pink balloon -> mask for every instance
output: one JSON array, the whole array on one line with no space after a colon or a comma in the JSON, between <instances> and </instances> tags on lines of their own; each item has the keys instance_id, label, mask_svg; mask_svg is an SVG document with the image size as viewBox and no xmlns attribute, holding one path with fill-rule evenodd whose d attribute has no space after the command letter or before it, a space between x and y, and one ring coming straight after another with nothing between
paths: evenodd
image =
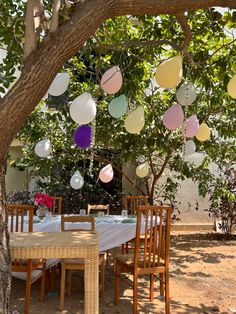
<instances>
[{"instance_id":1,"label":"pink balloon","mask_svg":"<svg viewBox=\"0 0 236 314\"><path fill-rule=\"evenodd\" d=\"M103 75L101 79L101 88L108 94L113 94L117 93L120 89L122 85L122 75L119 66L113 66L113 67L106 71Z\"/></svg>"},{"instance_id":2,"label":"pink balloon","mask_svg":"<svg viewBox=\"0 0 236 314\"><path fill-rule=\"evenodd\" d=\"M194 114L188 118L183 124L182 127L182 131L185 137L190 138L196 135L198 131L199 127L199 122L197 116Z\"/></svg>"},{"instance_id":3,"label":"pink balloon","mask_svg":"<svg viewBox=\"0 0 236 314\"><path fill-rule=\"evenodd\" d=\"M102 168L99 173L99 178L102 182L106 183L110 182L113 178L114 174L113 169L111 164L108 164L108 165Z\"/></svg>"},{"instance_id":4,"label":"pink balloon","mask_svg":"<svg viewBox=\"0 0 236 314\"><path fill-rule=\"evenodd\" d=\"M171 130L174 130L180 127L184 120L184 115L183 110L181 105L177 104L175 104L165 111L164 115L163 116L163 123L165 127Z\"/></svg>"}]
</instances>

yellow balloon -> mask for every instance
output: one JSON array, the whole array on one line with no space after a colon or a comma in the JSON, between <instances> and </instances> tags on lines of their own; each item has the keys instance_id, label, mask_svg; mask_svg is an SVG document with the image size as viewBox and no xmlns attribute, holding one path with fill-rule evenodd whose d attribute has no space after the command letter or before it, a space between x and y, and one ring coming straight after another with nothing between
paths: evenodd
<instances>
[{"instance_id":1,"label":"yellow balloon","mask_svg":"<svg viewBox=\"0 0 236 314\"><path fill-rule=\"evenodd\" d=\"M206 123L202 123L199 127L198 131L196 135L196 138L200 141L207 141L210 137L211 132L209 128Z\"/></svg>"},{"instance_id":2,"label":"yellow balloon","mask_svg":"<svg viewBox=\"0 0 236 314\"><path fill-rule=\"evenodd\" d=\"M145 162L137 166L136 171L136 175L141 178L146 177L148 175L149 171L149 166L147 162Z\"/></svg>"},{"instance_id":3,"label":"yellow balloon","mask_svg":"<svg viewBox=\"0 0 236 314\"><path fill-rule=\"evenodd\" d=\"M175 88L176 86L180 81L182 77L182 71L183 73L182 66L182 56L177 56L172 58L161 63L157 68L155 75L156 82L158 83L160 87L167 88Z\"/></svg>"},{"instance_id":4,"label":"yellow balloon","mask_svg":"<svg viewBox=\"0 0 236 314\"><path fill-rule=\"evenodd\" d=\"M233 98L236 98L236 75L234 75L229 82L227 86L227 91L229 95Z\"/></svg>"},{"instance_id":5,"label":"yellow balloon","mask_svg":"<svg viewBox=\"0 0 236 314\"><path fill-rule=\"evenodd\" d=\"M124 125L127 132L132 134L136 134L140 132L144 126L145 123L144 110L142 106L139 106L138 108L129 113L125 120L125 121Z\"/></svg>"}]
</instances>

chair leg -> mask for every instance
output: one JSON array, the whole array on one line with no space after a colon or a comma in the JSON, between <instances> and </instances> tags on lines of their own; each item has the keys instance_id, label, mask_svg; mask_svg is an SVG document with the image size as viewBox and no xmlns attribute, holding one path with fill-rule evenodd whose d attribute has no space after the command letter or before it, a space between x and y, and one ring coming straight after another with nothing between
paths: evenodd
<instances>
[{"instance_id":1,"label":"chair leg","mask_svg":"<svg viewBox=\"0 0 236 314\"><path fill-rule=\"evenodd\" d=\"M137 305L138 300L137 296L138 288L138 276L139 275L135 274L133 276L133 314L137 314L138 313L137 308L137 307L138 303Z\"/></svg>"},{"instance_id":2,"label":"chair leg","mask_svg":"<svg viewBox=\"0 0 236 314\"><path fill-rule=\"evenodd\" d=\"M71 279L72 281L71 276L71 271L70 268L67 272L67 295L70 296L71 296L71 285L72 287Z\"/></svg>"},{"instance_id":3,"label":"chair leg","mask_svg":"<svg viewBox=\"0 0 236 314\"><path fill-rule=\"evenodd\" d=\"M116 262L115 267L115 297L114 304L117 305L119 304L120 298L120 267Z\"/></svg>"},{"instance_id":4,"label":"chair leg","mask_svg":"<svg viewBox=\"0 0 236 314\"><path fill-rule=\"evenodd\" d=\"M154 274L150 274L150 302L153 302L154 292Z\"/></svg>"},{"instance_id":5,"label":"chair leg","mask_svg":"<svg viewBox=\"0 0 236 314\"><path fill-rule=\"evenodd\" d=\"M163 296L164 296L164 273L160 273L160 295Z\"/></svg>"},{"instance_id":6,"label":"chair leg","mask_svg":"<svg viewBox=\"0 0 236 314\"><path fill-rule=\"evenodd\" d=\"M55 289L55 284L56 270L56 266L53 266L50 270L50 276L49 280L50 286L50 291L54 291Z\"/></svg>"},{"instance_id":7,"label":"chair leg","mask_svg":"<svg viewBox=\"0 0 236 314\"><path fill-rule=\"evenodd\" d=\"M63 263L61 263L61 280L60 295L60 311L63 311L64 309L64 305L65 289L65 264Z\"/></svg>"},{"instance_id":8,"label":"chair leg","mask_svg":"<svg viewBox=\"0 0 236 314\"><path fill-rule=\"evenodd\" d=\"M129 243L127 241L125 244L126 250L126 254L130 253L129 252Z\"/></svg>"},{"instance_id":9,"label":"chair leg","mask_svg":"<svg viewBox=\"0 0 236 314\"><path fill-rule=\"evenodd\" d=\"M165 312L166 314L170 314L170 302L169 287L169 274L168 270L165 274Z\"/></svg>"},{"instance_id":10,"label":"chair leg","mask_svg":"<svg viewBox=\"0 0 236 314\"><path fill-rule=\"evenodd\" d=\"M45 289L46 273L46 261L45 259L43 266L42 273L43 271L41 278L41 283L40 296L40 300L42 303L45 299Z\"/></svg>"},{"instance_id":11,"label":"chair leg","mask_svg":"<svg viewBox=\"0 0 236 314\"><path fill-rule=\"evenodd\" d=\"M32 260L29 260L29 264L28 268L26 281L25 296L24 310L24 314L29 314L29 308L30 298L31 282L32 263Z\"/></svg>"},{"instance_id":12,"label":"chair leg","mask_svg":"<svg viewBox=\"0 0 236 314\"><path fill-rule=\"evenodd\" d=\"M99 266L100 272L100 279L101 283L100 296L103 296L104 292L105 280L105 262L103 258L102 264Z\"/></svg>"}]
</instances>

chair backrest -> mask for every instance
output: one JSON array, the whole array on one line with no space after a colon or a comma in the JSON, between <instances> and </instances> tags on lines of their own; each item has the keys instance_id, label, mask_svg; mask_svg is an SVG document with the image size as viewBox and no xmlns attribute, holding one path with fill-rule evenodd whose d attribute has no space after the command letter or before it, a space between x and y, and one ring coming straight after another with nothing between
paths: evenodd
<instances>
[{"instance_id":1,"label":"chair backrest","mask_svg":"<svg viewBox=\"0 0 236 314\"><path fill-rule=\"evenodd\" d=\"M140 195L142 196L125 196L124 199L124 207L128 212L128 213L132 215L136 215L137 209L138 206L143 205L145 205L144 206L148 204L148 196Z\"/></svg>"},{"instance_id":2,"label":"chair backrest","mask_svg":"<svg viewBox=\"0 0 236 314\"><path fill-rule=\"evenodd\" d=\"M61 215L61 231L95 231L95 226L94 217L90 216L72 216L74 215L67 216ZM90 229L86 228L81 228L83 227L78 228L74 228L66 229L65 226L66 223L84 223L86 222L90 223Z\"/></svg>"},{"instance_id":3,"label":"chair backrest","mask_svg":"<svg viewBox=\"0 0 236 314\"><path fill-rule=\"evenodd\" d=\"M33 205L13 204L8 204L7 207L8 217L9 231L12 232L32 232L33 230L33 223L34 207ZM27 223L26 225L26 221L27 219ZM27 224L27 228L25 228L26 226ZM28 219L25 218L29 217L28 218Z\"/></svg>"},{"instance_id":4,"label":"chair backrest","mask_svg":"<svg viewBox=\"0 0 236 314\"><path fill-rule=\"evenodd\" d=\"M171 212L171 207L166 205L155 206L153 205L148 205L146 206L138 206L137 211L137 216L136 237L135 242L134 263L134 267L139 268L153 268L161 266L161 259L164 259L165 267L169 267L169 258L170 236ZM143 247L141 252L140 248L141 243ZM139 239L142 234L142 240Z\"/></svg>"},{"instance_id":5,"label":"chair backrest","mask_svg":"<svg viewBox=\"0 0 236 314\"><path fill-rule=\"evenodd\" d=\"M109 205L103 205L99 204L95 205L97 204L94 205L88 204L87 209L87 214L89 215L92 211L95 212L102 211L109 215Z\"/></svg>"},{"instance_id":6,"label":"chair backrest","mask_svg":"<svg viewBox=\"0 0 236 314\"><path fill-rule=\"evenodd\" d=\"M57 214L55 213L62 214L62 197L57 197L53 196L52 199L53 197L53 205L51 209L52 214Z\"/></svg>"}]
</instances>

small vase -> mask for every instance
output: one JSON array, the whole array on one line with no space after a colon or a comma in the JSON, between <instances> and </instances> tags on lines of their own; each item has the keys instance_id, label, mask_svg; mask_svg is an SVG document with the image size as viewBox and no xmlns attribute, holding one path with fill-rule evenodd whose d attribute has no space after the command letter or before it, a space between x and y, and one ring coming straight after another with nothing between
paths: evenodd
<instances>
[{"instance_id":1,"label":"small vase","mask_svg":"<svg viewBox=\"0 0 236 314\"><path fill-rule=\"evenodd\" d=\"M48 216L48 210L47 206L38 205L38 209L37 209L36 213L40 221L46 221Z\"/></svg>"}]
</instances>

